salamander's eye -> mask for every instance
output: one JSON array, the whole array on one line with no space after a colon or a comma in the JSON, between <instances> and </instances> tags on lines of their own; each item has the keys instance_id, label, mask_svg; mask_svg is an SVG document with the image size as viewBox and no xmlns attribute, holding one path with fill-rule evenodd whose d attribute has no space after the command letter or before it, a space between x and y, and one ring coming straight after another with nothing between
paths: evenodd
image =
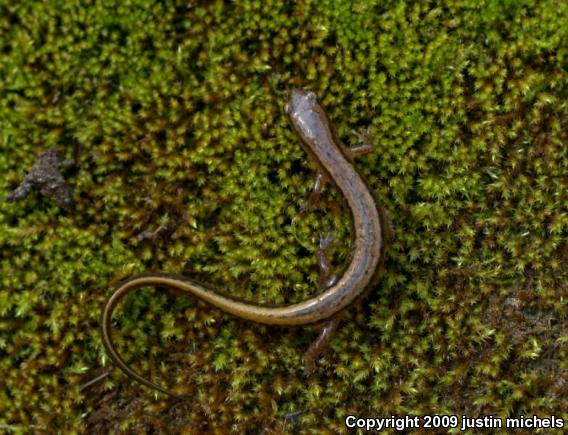
<instances>
[{"instance_id":1,"label":"salamander's eye","mask_svg":"<svg viewBox=\"0 0 568 435\"><path fill-rule=\"evenodd\" d=\"M315 102L317 98L315 93L311 91L308 91L306 95L307 100L311 102Z\"/></svg>"}]
</instances>

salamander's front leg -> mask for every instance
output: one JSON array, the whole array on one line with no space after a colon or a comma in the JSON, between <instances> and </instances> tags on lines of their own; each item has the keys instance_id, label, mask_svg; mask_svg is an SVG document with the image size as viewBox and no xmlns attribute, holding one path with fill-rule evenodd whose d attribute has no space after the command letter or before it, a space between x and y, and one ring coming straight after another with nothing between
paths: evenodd
<instances>
[{"instance_id":1,"label":"salamander's front leg","mask_svg":"<svg viewBox=\"0 0 568 435\"><path fill-rule=\"evenodd\" d=\"M314 372L316 361L325 350L330 340L333 336L339 325L341 317L339 312L324 323L320 324L321 329L318 337L310 346L306 352L305 357L305 373L309 375ZM337 277L332 271L328 256L328 251L331 246L333 238L330 234L320 240L320 246L317 254L318 266L320 273L320 290L324 290L334 285L337 281Z\"/></svg>"},{"instance_id":2,"label":"salamander's front leg","mask_svg":"<svg viewBox=\"0 0 568 435\"><path fill-rule=\"evenodd\" d=\"M328 176L322 172L317 172L316 178L313 189L309 197L308 202L308 209L314 207L319 201L321 193L325 185L330 181Z\"/></svg>"},{"instance_id":3,"label":"salamander's front leg","mask_svg":"<svg viewBox=\"0 0 568 435\"><path fill-rule=\"evenodd\" d=\"M355 147L349 148L348 147L348 151L352 157L361 156L367 154L373 150L374 146L369 128L361 132L352 131L358 138L361 144Z\"/></svg>"},{"instance_id":4,"label":"salamander's front leg","mask_svg":"<svg viewBox=\"0 0 568 435\"><path fill-rule=\"evenodd\" d=\"M324 187L330 180L328 175L321 171L317 171L316 177L313 188L311 192L306 205L302 207L299 213L298 217L301 218L319 202L320 196L322 191Z\"/></svg>"}]
</instances>

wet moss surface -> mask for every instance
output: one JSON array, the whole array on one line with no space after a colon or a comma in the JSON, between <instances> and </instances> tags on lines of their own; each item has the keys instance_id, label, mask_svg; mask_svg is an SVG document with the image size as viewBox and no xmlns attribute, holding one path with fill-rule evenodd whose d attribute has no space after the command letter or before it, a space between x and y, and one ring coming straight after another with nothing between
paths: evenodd
<instances>
[{"instance_id":1,"label":"wet moss surface","mask_svg":"<svg viewBox=\"0 0 568 435\"><path fill-rule=\"evenodd\" d=\"M0 2L0 189L5 199L18 187L42 151L53 149L75 164L61 170L72 195L72 206L63 208L36 191L15 202L0 201L0 429L9 432L218 433L345 432L345 415L374 416L439 414L562 417L567 419L568 177L568 3L557 1L462 1L405 3L397 1L199 2L117 1L7 1ZM397 233L387 252L385 276L363 301L346 312L342 327L310 379L303 374L303 354L317 333L316 328L268 328L235 319L192 298L144 288L127 299L116 312L115 336L121 353L137 370L191 399L178 402L133 383L109 363L101 344L98 321L103 302L118 282L134 274L153 270L190 276L240 298L266 304L297 302L317 293L318 276L315 255L321 234L335 233L334 262L340 270L350 254L350 218L337 192L328 187L319 206L299 218L315 177L313 167L287 123L283 109L288 89L297 86L315 91L346 144L357 145L355 132L369 127L376 148L356 164L388 211ZM86 382L109 371L102 382L80 389Z\"/></svg>"}]
</instances>

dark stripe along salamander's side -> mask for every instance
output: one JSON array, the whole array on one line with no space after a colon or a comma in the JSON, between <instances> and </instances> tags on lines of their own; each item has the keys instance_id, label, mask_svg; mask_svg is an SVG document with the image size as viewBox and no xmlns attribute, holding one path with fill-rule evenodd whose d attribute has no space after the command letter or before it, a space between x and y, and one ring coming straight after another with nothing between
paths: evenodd
<instances>
[{"instance_id":1,"label":"dark stripe along salamander's side","mask_svg":"<svg viewBox=\"0 0 568 435\"><path fill-rule=\"evenodd\" d=\"M351 212L354 232L350 263L339 280L319 294L302 302L285 306L263 306L239 301L197 284L185 278L159 274L146 274L129 279L118 287L107 301L102 313L101 326L103 343L110 358L127 375L145 385L175 397L173 393L141 376L128 366L116 350L111 337L111 317L113 310L123 297L135 289L148 286L159 286L184 291L235 316L262 324L292 326L312 324L328 319L351 304L371 282L380 264L383 248L383 236L382 225L386 224L368 187L353 166L353 157L341 142L336 139L325 112L318 103L314 93L301 90L292 90L286 108L292 127L299 136L306 151L317 159L319 166L341 191Z\"/></svg>"}]
</instances>

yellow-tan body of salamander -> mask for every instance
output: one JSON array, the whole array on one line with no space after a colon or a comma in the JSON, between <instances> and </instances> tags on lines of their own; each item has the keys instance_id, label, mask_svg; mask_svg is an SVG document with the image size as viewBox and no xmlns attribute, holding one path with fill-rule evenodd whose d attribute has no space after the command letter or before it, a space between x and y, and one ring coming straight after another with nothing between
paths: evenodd
<instances>
[{"instance_id":1,"label":"yellow-tan body of salamander","mask_svg":"<svg viewBox=\"0 0 568 435\"><path fill-rule=\"evenodd\" d=\"M184 291L235 316L255 322L270 325L304 325L319 322L330 318L354 302L371 282L380 264L383 248L383 226L385 222L369 189L354 167L352 154L336 138L326 115L318 103L314 93L301 90L292 90L286 106L286 112L295 131L300 137L305 150L317 159L321 171L335 183L342 193L351 212L354 232L353 245L349 264L340 278L324 291L305 301L285 306L264 306L239 301L193 282L188 279L160 274L146 274L135 277L121 284L109 298L103 310L101 323L103 343L109 356L119 368L131 377L145 385L171 395L172 393L138 374L130 368L117 352L111 338L111 317L113 309L126 294L135 289L148 286L158 286Z\"/></svg>"}]
</instances>

